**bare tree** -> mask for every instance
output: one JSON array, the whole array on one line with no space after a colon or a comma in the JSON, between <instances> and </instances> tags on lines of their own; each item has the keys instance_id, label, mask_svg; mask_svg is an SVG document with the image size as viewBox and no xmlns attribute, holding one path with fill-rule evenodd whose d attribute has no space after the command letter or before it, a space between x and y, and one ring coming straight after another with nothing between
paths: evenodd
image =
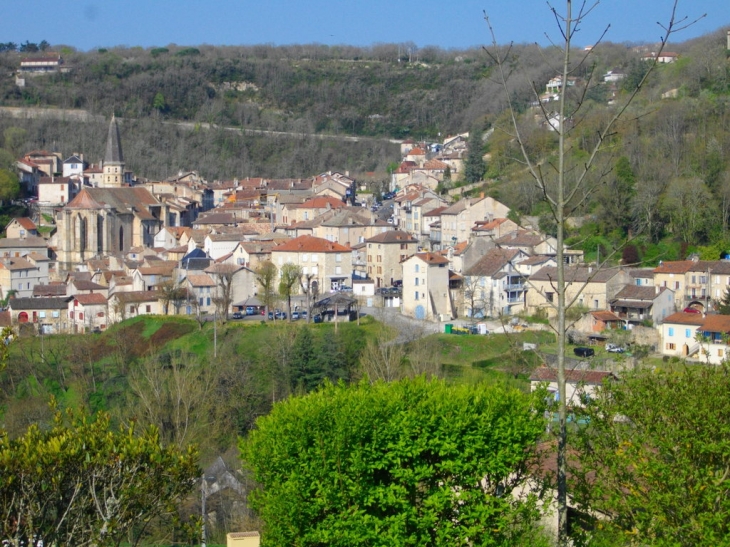
<instances>
[{"instance_id":1,"label":"bare tree","mask_svg":"<svg viewBox=\"0 0 730 547\"><path fill-rule=\"evenodd\" d=\"M394 381L406 376L405 360L406 356L404 345L396 340L397 333L384 324L380 323L373 337L369 339L360 357L360 364L362 371L372 382L379 381Z\"/></svg>"},{"instance_id":2,"label":"bare tree","mask_svg":"<svg viewBox=\"0 0 730 547\"><path fill-rule=\"evenodd\" d=\"M183 354L178 351L144 359L139 365L131 370L129 376L129 384L138 402L137 409L146 422L157 426L164 439L182 448L199 439L211 425L207 419L210 413L211 395L214 384L214 372L216 368L199 363L196 356Z\"/></svg>"},{"instance_id":3,"label":"bare tree","mask_svg":"<svg viewBox=\"0 0 730 547\"><path fill-rule=\"evenodd\" d=\"M276 266L271 261L265 261L259 266L255 272L256 280L261 289L261 293L259 294L259 298L265 307L265 317L268 318L268 314L276 299L275 283L278 273Z\"/></svg>"},{"instance_id":4,"label":"bare tree","mask_svg":"<svg viewBox=\"0 0 730 547\"><path fill-rule=\"evenodd\" d=\"M301 267L292 263L287 263L282 266L280 273L279 286L279 294L287 301L287 317L290 322L291 320L291 296L297 293L301 281L302 271Z\"/></svg>"},{"instance_id":5,"label":"bare tree","mask_svg":"<svg viewBox=\"0 0 730 547\"><path fill-rule=\"evenodd\" d=\"M578 300L581 290L572 299L567 298L564 260L565 220L591 196L605 172L596 173L597 159L616 131L616 127L643 86L652 71L647 71L636 85L593 136L592 142L584 144L585 149L579 163L571 161L573 147L580 145L571 140L572 129L580 125L583 105L590 82L590 72L582 91L570 99L567 95L568 83L596 50L596 46L575 58L572 41L577 30L598 3L585 0L578 2L578 11L574 14L572 0L565 0L565 8L562 13L552 6L551 11L558 25L561 38L562 66L555 70L561 79L562 89L555 111L540 100L540 92L536 84L532 85L542 117L558 135L558 151L554 162L544 163L542 157L531 152L521 127L517 106L509 91L510 49L503 53L498 46L495 32L486 13L485 18L491 34L493 50L487 52L495 64L497 77L504 91L511 123L511 135L519 147L526 168L548 207L557 229L557 278L553 283L557 299L553 306L557 315L556 333L558 341L557 369L559 398L558 409L557 469L558 545L568 545L567 526L567 425L565 355L567 340L567 327L566 310ZM674 0L668 24L663 27L663 36L654 58L653 68L670 36L690 24L685 18L676 18L677 0ZM603 41L603 33L595 45Z\"/></svg>"},{"instance_id":6,"label":"bare tree","mask_svg":"<svg viewBox=\"0 0 730 547\"><path fill-rule=\"evenodd\" d=\"M218 315L224 322L227 321L229 312L232 304L233 292L233 285L235 274L242 268L234 264L215 264L206 271L211 274L216 282L216 295L213 299Z\"/></svg>"},{"instance_id":7,"label":"bare tree","mask_svg":"<svg viewBox=\"0 0 730 547\"><path fill-rule=\"evenodd\" d=\"M163 311L165 315L169 315L169 306L172 305L175 311L175 314L179 313L179 309L182 303L186 300L187 296L186 290L173 280L169 279L164 281L157 286L160 293L160 300L163 305Z\"/></svg>"},{"instance_id":8,"label":"bare tree","mask_svg":"<svg viewBox=\"0 0 730 547\"><path fill-rule=\"evenodd\" d=\"M312 311L319 295L319 288L315 274L304 274L300 277L300 281L302 292L306 295L307 301L307 322L309 323L311 320Z\"/></svg>"}]
</instances>

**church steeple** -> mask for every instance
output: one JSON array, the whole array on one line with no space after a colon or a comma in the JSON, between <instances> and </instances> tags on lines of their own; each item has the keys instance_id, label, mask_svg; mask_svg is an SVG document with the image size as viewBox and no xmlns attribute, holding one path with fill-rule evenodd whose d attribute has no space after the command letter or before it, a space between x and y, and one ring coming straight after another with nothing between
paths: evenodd
<instances>
[{"instance_id":1,"label":"church steeple","mask_svg":"<svg viewBox=\"0 0 730 547\"><path fill-rule=\"evenodd\" d=\"M103 163L103 174L101 187L121 187L123 179L125 165L123 156L121 143L118 126L114 114L110 122L107 139L105 156Z\"/></svg>"}]
</instances>

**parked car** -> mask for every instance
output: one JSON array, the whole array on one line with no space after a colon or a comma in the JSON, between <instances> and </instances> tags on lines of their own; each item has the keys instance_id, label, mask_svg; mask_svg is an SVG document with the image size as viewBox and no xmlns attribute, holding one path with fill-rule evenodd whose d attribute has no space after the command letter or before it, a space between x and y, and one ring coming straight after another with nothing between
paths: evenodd
<instances>
[{"instance_id":1,"label":"parked car","mask_svg":"<svg viewBox=\"0 0 730 547\"><path fill-rule=\"evenodd\" d=\"M351 286L344 285L340 285L339 290L342 292L352 292L352 290L353 290Z\"/></svg>"},{"instance_id":2,"label":"parked car","mask_svg":"<svg viewBox=\"0 0 730 547\"><path fill-rule=\"evenodd\" d=\"M701 314L702 312L696 308L688 307L683 310L684 313Z\"/></svg>"},{"instance_id":3,"label":"parked car","mask_svg":"<svg viewBox=\"0 0 730 547\"><path fill-rule=\"evenodd\" d=\"M624 353L625 349L622 347L618 345L610 343L607 343L605 347L606 351L610 352L611 353Z\"/></svg>"},{"instance_id":4,"label":"parked car","mask_svg":"<svg viewBox=\"0 0 730 547\"><path fill-rule=\"evenodd\" d=\"M252 315L256 315L256 310L255 308L251 306L247 306L245 310L245 314L248 316Z\"/></svg>"},{"instance_id":5,"label":"parked car","mask_svg":"<svg viewBox=\"0 0 730 547\"><path fill-rule=\"evenodd\" d=\"M243 319L244 316L243 315L241 312L235 312L232 314L232 318L235 319Z\"/></svg>"},{"instance_id":6,"label":"parked car","mask_svg":"<svg viewBox=\"0 0 730 547\"><path fill-rule=\"evenodd\" d=\"M593 356L595 352L593 348L583 347L576 347L573 351L576 356L585 358Z\"/></svg>"},{"instance_id":7,"label":"parked car","mask_svg":"<svg viewBox=\"0 0 730 547\"><path fill-rule=\"evenodd\" d=\"M300 313L301 312L296 311L294 312L292 312L291 317L292 320L299 320L301 316Z\"/></svg>"}]
</instances>

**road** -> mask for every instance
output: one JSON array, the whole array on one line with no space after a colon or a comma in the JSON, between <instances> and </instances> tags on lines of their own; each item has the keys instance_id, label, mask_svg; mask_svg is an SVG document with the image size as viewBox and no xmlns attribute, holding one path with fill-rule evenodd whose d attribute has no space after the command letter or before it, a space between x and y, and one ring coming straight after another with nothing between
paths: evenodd
<instances>
[{"instance_id":1,"label":"road","mask_svg":"<svg viewBox=\"0 0 730 547\"><path fill-rule=\"evenodd\" d=\"M190 130L199 128L210 129L222 129L226 131L241 133L246 135L279 136L298 139L311 138L326 140L334 140L344 142L386 142L392 144L401 144L403 140L381 137L355 136L266 130L260 129L223 126L206 122L161 121L166 125L171 125ZM54 119L62 121L92 122L100 122L105 121L105 117L101 115L96 115L81 109L67 109L0 106L0 115L16 118L47 119ZM124 124L125 118L116 118L120 123ZM134 119L126 118L126 120L132 121Z\"/></svg>"}]
</instances>

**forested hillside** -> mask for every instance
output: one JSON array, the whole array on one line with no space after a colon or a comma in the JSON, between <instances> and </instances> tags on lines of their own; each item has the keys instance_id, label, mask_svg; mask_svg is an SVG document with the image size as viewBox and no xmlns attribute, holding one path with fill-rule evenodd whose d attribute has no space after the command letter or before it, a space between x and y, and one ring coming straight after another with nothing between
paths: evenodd
<instances>
[{"instance_id":1,"label":"forested hillside","mask_svg":"<svg viewBox=\"0 0 730 547\"><path fill-rule=\"evenodd\" d=\"M505 96L498 83L491 49L460 51L425 48L404 56L396 44L365 47L294 46L121 48L83 53L59 47L70 72L27 78L25 88L14 84L20 53L0 52L2 106L82 109L98 117L92 122L0 117L1 145L16 156L31 148L84 152L90 162L102 157L106 122L112 112L122 117L122 136L127 165L143 178L164 178L186 170L197 170L208 180L251 176L304 177L329 169L348 170L358 178L370 172L383 181L399 154L397 144L389 139L412 138L436 141L448 134L476 129L485 131L487 191L522 215L542 216L541 228L552 231L539 190L528 181L505 109ZM666 48L680 54L675 63L658 65L618 127L597 166L591 191L579 197L570 213L583 227L570 243L582 246L589 256L610 251L632 234L642 234L636 249L628 248L628 261L681 258L691 247L710 246L707 258L716 258L725 247L730 219L730 122L729 109L730 71L724 30ZM602 120L613 113L649 67L641 58L653 47L606 43L592 52L571 72L578 82L570 98L582 113L566 121L572 128L570 140L571 161L578 162L590 147ZM510 50L508 87L530 152L548 166L555 154L557 137L544 122L544 114L535 101L556 73L555 50L517 44ZM602 78L609 70L625 73L625 79L610 85ZM669 247L658 245L669 235L672 241Z\"/></svg>"},{"instance_id":2,"label":"forested hillside","mask_svg":"<svg viewBox=\"0 0 730 547\"><path fill-rule=\"evenodd\" d=\"M432 139L497 123L506 104L494 76L494 62L483 49L459 51L434 48L412 49L410 57L401 53L406 50L393 44L370 47L287 46L131 48L78 52L66 47L58 47L70 72L26 78L25 87L16 86L14 74L22 54L7 51L0 53L0 101L2 105L81 109L107 118L113 113L124 119L123 136L128 165L142 176L158 179L185 169L196 169L209 179L248 176L296 177L327 169L385 172L388 164L397 159L397 148L386 140L352 142L242 134L218 129L209 132L195 123L256 130L395 138ZM679 102L727 92L724 39L720 32L693 41L670 46L682 54L681 61L651 80L647 100L656 100L669 86L683 89ZM28 131L22 146L56 149L67 153L81 149L93 160L102 157L104 123L85 124L79 132L78 123L1 119L2 129L20 125ZM519 44L512 49L510 92L520 108L525 110L534 99L533 87L540 91L555 73L554 50ZM606 44L574 73L584 80L593 72L593 88L587 97L599 112L606 106L606 88L598 84L606 71L619 68L637 76L639 54L626 44ZM192 131L161 123L177 121L193 122Z\"/></svg>"}]
</instances>

